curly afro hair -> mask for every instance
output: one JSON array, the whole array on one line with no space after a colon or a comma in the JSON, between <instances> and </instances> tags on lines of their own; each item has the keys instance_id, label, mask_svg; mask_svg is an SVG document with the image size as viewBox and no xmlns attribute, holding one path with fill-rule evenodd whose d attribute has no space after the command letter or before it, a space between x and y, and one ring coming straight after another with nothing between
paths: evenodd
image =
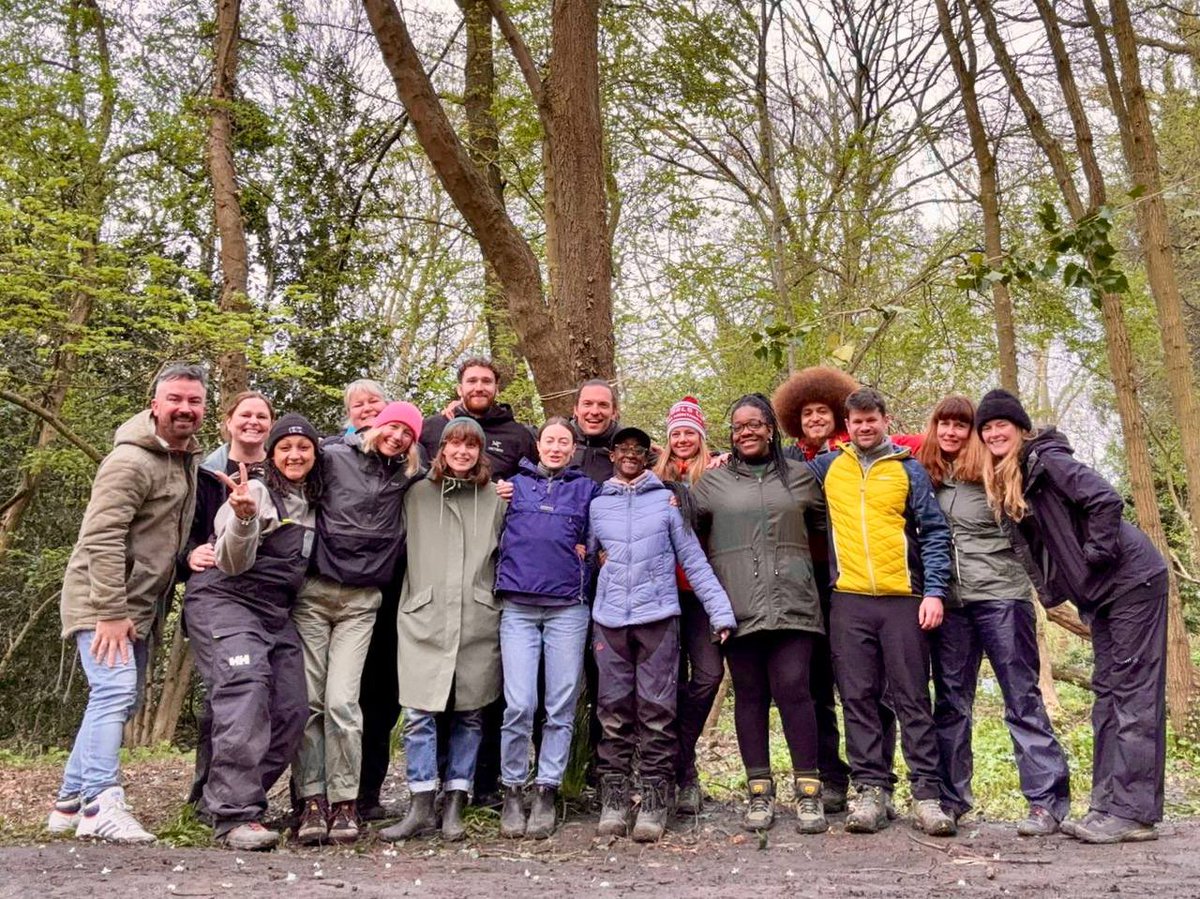
<instances>
[{"instance_id":1,"label":"curly afro hair","mask_svg":"<svg viewBox=\"0 0 1200 899\"><path fill-rule=\"evenodd\" d=\"M845 399L860 386L853 376L839 369L826 366L814 366L796 372L775 390L772 400L780 425L792 438L802 439L801 413L804 406L816 402L828 406L834 413L836 431L845 430Z\"/></svg>"}]
</instances>

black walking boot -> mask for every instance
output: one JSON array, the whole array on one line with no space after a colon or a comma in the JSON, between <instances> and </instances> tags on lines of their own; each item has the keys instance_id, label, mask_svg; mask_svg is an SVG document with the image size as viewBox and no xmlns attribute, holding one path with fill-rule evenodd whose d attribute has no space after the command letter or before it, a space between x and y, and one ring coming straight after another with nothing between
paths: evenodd
<instances>
[{"instance_id":1,"label":"black walking boot","mask_svg":"<svg viewBox=\"0 0 1200 899\"><path fill-rule=\"evenodd\" d=\"M601 791L602 807L597 832L597 836L626 836L628 831L628 819L630 811L630 802L628 784L622 775L605 774L601 780Z\"/></svg>"},{"instance_id":2,"label":"black walking boot","mask_svg":"<svg viewBox=\"0 0 1200 899\"><path fill-rule=\"evenodd\" d=\"M446 792L442 816L441 834L444 840L451 842L462 841L466 836L466 831L462 816L468 799L468 792L461 790L451 790Z\"/></svg>"},{"instance_id":3,"label":"black walking boot","mask_svg":"<svg viewBox=\"0 0 1200 899\"><path fill-rule=\"evenodd\" d=\"M519 786L505 786L503 804L500 819L500 833L503 838L518 839L523 838L526 834L527 823L523 803L523 789Z\"/></svg>"},{"instance_id":4,"label":"black walking boot","mask_svg":"<svg viewBox=\"0 0 1200 899\"><path fill-rule=\"evenodd\" d=\"M658 842L664 833L668 809L668 786L662 778L647 778L642 781L641 800L632 834L633 839L638 842Z\"/></svg>"},{"instance_id":5,"label":"black walking boot","mask_svg":"<svg viewBox=\"0 0 1200 899\"><path fill-rule=\"evenodd\" d=\"M550 837L556 829L557 817L557 788L547 785L537 785L525 832L527 837L535 839L545 839Z\"/></svg>"}]
</instances>

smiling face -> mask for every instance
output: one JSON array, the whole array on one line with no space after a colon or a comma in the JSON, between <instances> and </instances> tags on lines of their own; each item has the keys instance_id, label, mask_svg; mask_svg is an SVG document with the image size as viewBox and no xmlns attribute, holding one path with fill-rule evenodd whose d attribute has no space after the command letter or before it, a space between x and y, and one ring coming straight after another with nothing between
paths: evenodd
<instances>
[{"instance_id":1,"label":"smiling face","mask_svg":"<svg viewBox=\"0 0 1200 899\"><path fill-rule=\"evenodd\" d=\"M386 399L382 396L371 391L360 390L350 395L347 405L348 419L352 427L356 430L372 425L379 412L386 406Z\"/></svg>"},{"instance_id":2,"label":"smiling face","mask_svg":"<svg viewBox=\"0 0 1200 899\"><path fill-rule=\"evenodd\" d=\"M199 381L186 378L177 378L159 383L150 406L158 435L174 448L182 448L200 428L204 417L206 397L204 385Z\"/></svg>"},{"instance_id":3,"label":"smiling face","mask_svg":"<svg viewBox=\"0 0 1200 899\"><path fill-rule=\"evenodd\" d=\"M993 419L985 423L981 431L981 439L994 458L1002 458L1008 455L1021 441L1021 431L1014 423L1005 419Z\"/></svg>"},{"instance_id":4,"label":"smiling face","mask_svg":"<svg viewBox=\"0 0 1200 899\"><path fill-rule=\"evenodd\" d=\"M936 427L936 438L940 451L949 459L955 459L966 445L970 436L971 426L966 422L951 418L946 418L937 420Z\"/></svg>"},{"instance_id":5,"label":"smiling face","mask_svg":"<svg viewBox=\"0 0 1200 899\"><path fill-rule=\"evenodd\" d=\"M479 416L486 412L494 403L498 390L496 375L491 369L483 366L470 366L464 370L457 388L457 393L464 407L470 415Z\"/></svg>"},{"instance_id":6,"label":"smiling face","mask_svg":"<svg viewBox=\"0 0 1200 899\"><path fill-rule=\"evenodd\" d=\"M852 442L859 450L870 450L876 447L885 439L888 425L888 417L876 408L871 410L849 410L847 417L847 429Z\"/></svg>"},{"instance_id":7,"label":"smiling face","mask_svg":"<svg viewBox=\"0 0 1200 899\"><path fill-rule=\"evenodd\" d=\"M376 443L376 448L381 455L392 458L402 455L408 452L414 441L414 435L411 429L404 423L397 421L385 423L380 429L380 433Z\"/></svg>"},{"instance_id":8,"label":"smiling face","mask_svg":"<svg viewBox=\"0 0 1200 899\"><path fill-rule=\"evenodd\" d=\"M241 401L231 412L224 423L232 441L243 451L248 450L252 452L260 450L269 434L272 423L271 410L264 401L256 397L250 397Z\"/></svg>"},{"instance_id":9,"label":"smiling face","mask_svg":"<svg viewBox=\"0 0 1200 899\"><path fill-rule=\"evenodd\" d=\"M733 445L743 459L761 459L769 454L773 430L759 409L750 405L744 405L733 411L731 418L731 433Z\"/></svg>"},{"instance_id":10,"label":"smiling face","mask_svg":"<svg viewBox=\"0 0 1200 899\"><path fill-rule=\"evenodd\" d=\"M303 481L313 467L316 457L316 447L307 437L296 435L289 435L278 441L272 451L272 460L276 468L290 481L297 483Z\"/></svg>"},{"instance_id":11,"label":"smiling face","mask_svg":"<svg viewBox=\"0 0 1200 899\"><path fill-rule=\"evenodd\" d=\"M574 416L583 434L588 437L601 435L614 420L617 412L612 390L606 385L589 385L581 389L574 410Z\"/></svg>"},{"instance_id":12,"label":"smiling face","mask_svg":"<svg viewBox=\"0 0 1200 899\"><path fill-rule=\"evenodd\" d=\"M442 448L442 454L445 465L452 475L459 478L464 478L471 474L479 459L481 448L476 440L463 437L455 436L446 440Z\"/></svg>"},{"instance_id":13,"label":"smiling face","mask_svg":"<svg viewBox=\"0 0 1200 899\"><path fill-rule=\"evenodd\" d=\"M834 435L835 423L836 419L833 411L827 404L816 402L804 404L801 411L801 424L803 436L806 441L815 446L823 443Z\"/></svg>"},{"instance_id":14,"label":"smiling face","mask_svg":"<svg viewBox=\"0 0 1200 899\"><path fill-rule=\"evenodd\" d=\"M678 427L670 433L668 439L669 449L672 457L678 460L686 462L694 458L700 453L703 442L700 433L690 427Z\"/></svg>"},{"instance_id":15,"label":"smiling face","mask_svg":"<svg viewBox=\"0 0 1200 899\"><path fill-rule=\"evenodd\" d=\"M635 439L630 438L614 446L611 453L614 465L614 472L622 481L633 481L647 469L648 450Z\"/></svg>"},{"instance_id":16,"label":"smiling face","mask_svg":"<svg viewBox=\"0 0 1200 899\"><path fill-rule=\"evenodd\" d=\"M570 429L562 425L554 424L545 427L538 440L538 450L539 458L544 465L551 470L556 471L565 467L571 460L574 454L575 446L574 435Z\"/></svg>"}]
</instances>

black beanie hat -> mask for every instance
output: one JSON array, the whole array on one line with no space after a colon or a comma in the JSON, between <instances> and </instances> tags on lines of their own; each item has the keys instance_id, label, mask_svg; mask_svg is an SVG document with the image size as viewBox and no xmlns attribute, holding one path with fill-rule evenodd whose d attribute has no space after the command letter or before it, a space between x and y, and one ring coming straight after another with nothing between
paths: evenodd
<instances>
[{"instance_id":1,"label":"black beanie hat","mask_svg":"<svg viewBox=\"0 0 1200 899\"><path fill-rule=\"evenodd\" d=\"M1033 427L1030 417L1016 396L1003 389L995 389L984 395L975 412L975 426L977 433L981 433L984 426L988 421L1002 419L1010 421L1025 431L1032 431Z\"/></svg>"},{"instance_id":2,"label":"black beanie hat","mask_svg":"<svg viewBox=\"0 0 1200 899\"><path fill-rule=\"evenodd\" d=\"M312 424L303 416L297 413L287 413L277 420L271 429L265 449L269 458L272 454L276 444L285 437L298 435L308 438L313 444L315 450L320 448L320 436Z\"/></svg>"}]
</instances>

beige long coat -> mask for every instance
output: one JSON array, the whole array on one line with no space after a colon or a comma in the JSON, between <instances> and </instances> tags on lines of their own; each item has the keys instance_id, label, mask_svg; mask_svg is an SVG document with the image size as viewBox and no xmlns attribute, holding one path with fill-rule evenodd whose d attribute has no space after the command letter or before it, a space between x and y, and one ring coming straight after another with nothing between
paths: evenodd
<instances>
[{"instance_id":1,"label":"beige long coat","mask_svg":"<svg viewBox=\"0 0 1200 899\"><path fill-rule=\"evenodd\" d=\"M397 617L399 701L403 707L429 711L444 711L453 685L455 709L463 711L482 708L500 697L501 669L499 626L502 604L493 596L496 554L506 503L498 497L491 483L480 487L451 480L437 483L425 478L409 488L404 504L407 533L407 566Z\"/></svg>"}]
</instances>

